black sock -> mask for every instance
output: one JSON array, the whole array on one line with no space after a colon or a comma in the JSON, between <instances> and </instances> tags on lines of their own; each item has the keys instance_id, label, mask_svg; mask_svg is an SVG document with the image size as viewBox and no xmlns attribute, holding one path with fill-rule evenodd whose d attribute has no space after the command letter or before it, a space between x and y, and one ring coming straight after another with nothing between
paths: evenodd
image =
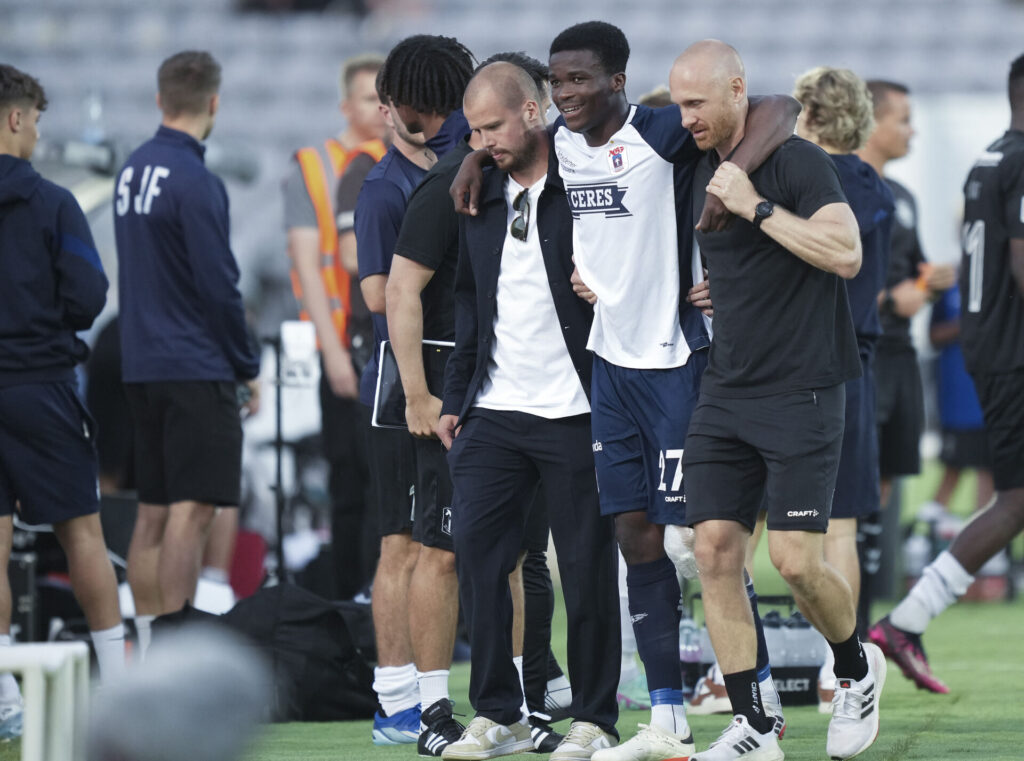
<instances>
[{"instance_id":1,"label":"black sock","mask_svg":"<svg viewBox=\"0 0 1024 761\"><path fill-rule=\"evenodd\" d=\"M630 613L638 651L645 668L649 691L666 688L679 691L683 688L679 656L679 628L681 595L674 564L666 556L655 561L627 566L627 583Z\"/></svg>"},{"instance_id":2,"label":"black sock","mask_svg":"<svg viewBox=\"0 0 1024 761\"><path fill-rule=\"evenodd\" d=\"M774 728L774 720L768 718L763 707L759 689L756 668L744 671L724 675L725 685L731 702L733 714L745 716L752 729L764 735Z\"/></svg>"},{"instance_id":3,"label":"black sock","mask_svg":"<svg viewBox=\"0 0 1024 761\"><path fill-rule=\"evenodd\" d=\"M868 663L860 641L855 631L848 639L840 643L828 642L835 656L834 672L837 678L861 680L868 674Z\"/></svg>"}]
</instances>

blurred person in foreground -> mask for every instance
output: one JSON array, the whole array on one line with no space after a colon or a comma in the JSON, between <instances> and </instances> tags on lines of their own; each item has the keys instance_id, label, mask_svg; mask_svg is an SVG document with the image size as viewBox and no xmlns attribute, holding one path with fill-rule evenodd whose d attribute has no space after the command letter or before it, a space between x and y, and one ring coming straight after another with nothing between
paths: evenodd
<instances>
[{"instance_id":1,"label":"blurred person in foreground","mask_svg":"<svg viewBox=\"0 0 1024 761\"><path fill-rule=\"evenodd\" d=\"M88 761L233 761L241 758L258 731L258 722L266 719L272 688L271 672L254 646L224 628L207 625L190 625L162 636L153 646L145 662L131 669L119 683L100 693L92 705L87 744Z\"/></svg>"},{"instance_id":2,"label":"blurred person in foreground","mask_svg":"<svg viewBox=\"0 0 1024 761\"><path fill-rule=\"evenodd\" d=\"M845 282L854 325L862 375L846 382L845 424L834 497L824 544L824 559L841 573L851 588L854 600L859 599L862 571L858 555L857 520L880 510L879 464L875 408L874 353L881 330L877 296L884 286L888 264L893 213L893 195L876 171L853 153L865 143L874 126L872 100L864 81L850 70L818 66L796 80L794 97L804 106L797 124L797 134L822 148L833 161L861 234L862 266L855 277ZM834 661L829 648L819 676L819 711L831 712L835 690ZM868 622L858 620L860 633Z\"/></svg>"},{"instance_id":3,"label":"blurred person in foreground","mask_svg":"<svg viewBox=\"0 0 1024 761\"><path fill-rule=\"evenodd\" d=\"M11 66L0 64L0 273L0 443L0 646L10 646L11 593L7 572L13 533L13 513L29 524L50 524L67 557L72 589L86 617L104 681L113 681L124 669L124 635L113 568L108 558L99 517L98 468L95 424L78 394L74 367L87 358L88 349L75 333L89 328L104 306L108 287L86 218L71 192L42 178L29 162L39 136L38 121L48 102L39 81ZM0 675L0 738L20 736L22 711L19 687L10 673Z\"/></svg>"},{"instance_id":4,"label":"blurred person in foreground","mask_svg":"<svg viewBox=\"0 0 1024 761\"><path fill-rule=\"evenodd\" d=\"M995 498L986 508L974 516L948 548L926 567L920 579L893 611L870 630L870 636L918 687L945 694L949 688L933 676L920 639L930 622L965 593L980 568L1024 529L1024 54L1012 62L1007 82L1011 117L1009 129L985 149L970 171L964 185L965 200L960 281L962 300L960 326L964 358L981 402L991 453Z\"/></svg>"},{"instance_id":5,"label":"blurred person in foreground","mask_svg":"<svg viewBox=\"0 0 1024 761\"><path fill-rule=\"evenodd\" d=\"M229 241L228 197L222 181L205 167L203 142L212 131L219 106L220 66L207 52L185 51L166 59L159 68L157 103L163 118L156 135L133 152L118 175L115 193L115 229L119 269L123 379L134 423L136 481L140 505L128 555L128 576L135 602L140 648L144 655L150 639L150 624L155 616L181 609L186 601L194 599L204 545L217 508L239 504L242 437L239 404L252 411L258 406L258 355L249 338L238 281L239 271Z\"/></svg>"}]
</instances>

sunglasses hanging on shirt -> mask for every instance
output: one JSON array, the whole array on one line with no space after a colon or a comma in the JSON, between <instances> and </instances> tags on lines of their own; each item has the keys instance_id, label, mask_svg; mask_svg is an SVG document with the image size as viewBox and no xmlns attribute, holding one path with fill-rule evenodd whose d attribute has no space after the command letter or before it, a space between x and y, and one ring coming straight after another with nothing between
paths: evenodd
<instances>
[{"instance_id":1,"label":"sunglasses hanging on shirt","mask_svg":"<svg viewBox=\"0 0 1024 761\"><path fill-rule=\"evenodd\" d=\"M513 238L522 242L527 241L531 207L527 188L523 189L514 199L512 205L513 210L517 212L517 216L512 220L510 227L510 232Z\"/></svg>"}]
</instances>

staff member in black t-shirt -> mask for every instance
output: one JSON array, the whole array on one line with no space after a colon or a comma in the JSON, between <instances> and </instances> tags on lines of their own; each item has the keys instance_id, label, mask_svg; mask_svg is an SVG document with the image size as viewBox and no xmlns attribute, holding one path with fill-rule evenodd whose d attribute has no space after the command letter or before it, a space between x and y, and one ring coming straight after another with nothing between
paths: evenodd
<instances>
[{"instance_id":1,"label":"staff member in black t-shirt","mask_svg":"<svg viewBox=\"0 0 1024 761\"><path fill-rule=\"evenodd\" d=\"M920 443L924 422L924 403L917 354L910 336L910 319L955 282L955 269L949 264L929 264L924 256L917 229L918 212L915 198L906 187L884 174L886 164L907 155L912 134L909 89L900 83L870 79L867 84L872 96L876 126L864 147L857 151L857 156L882 176L894 195L895 210L891 236L891 253L884 286L878 296L882 333L878 341L876 361L878 442L881 480L881 505L888 505L892 478L920 473Z\"/></svg>"},{"instance_id":2,"label":"staff member in black t-shirt","mask_svg":"<svg viewBox=\"0 0 1024 761\"><path fill-rule=\"evenodd\" d=\"M844 578L824 561L823 550L844 427L844 383L861 372L846 290L840 278L854 278L862 264L857 222L844 196L835 167L822 150L797 136L789 139L749 176L726 159L743 137L748 103L742 62L734 49L716 40L694 44L677 59L670 77L671 94L698 146L708 152L695 171L693 209L702 209L707 191L717 196L739 218L722 233L696 232L715 288L714 338L699 401L691 420L684 457L688 518L694 525L708 627L736 718L717 742L693 759L784 758L761 701L755 667L755 631L742 579L745 549L760 507L765 504L771 559L792 590L800 610L825 635L836 657L836 697L826 745L829 757L846 759L859 753L874 741L878 728L877 702L885 676L885 659L875 645L861 645L855 631L855 602Z\"/></svg>"},{"instance_id":3,"label":"staff member in black t-shirt","mask_svg":"<svg viewBox=\"0 0 1024 761\"><path fill-rule=\"evenodd\" d=\"M963 355L981 401L992 457L996 499L967 525L952 544L928 566L907 597L868 633L899 666L905 675L922 687L938 692L949 691L932 675L919 638L930 622L966 591L978 569L1024 530L1024 54L1011 63L1008 84L1011 118L1010 128L978 157L966 180L960 283L962 298L961 327Z\"/></svg>"}]
</instances>

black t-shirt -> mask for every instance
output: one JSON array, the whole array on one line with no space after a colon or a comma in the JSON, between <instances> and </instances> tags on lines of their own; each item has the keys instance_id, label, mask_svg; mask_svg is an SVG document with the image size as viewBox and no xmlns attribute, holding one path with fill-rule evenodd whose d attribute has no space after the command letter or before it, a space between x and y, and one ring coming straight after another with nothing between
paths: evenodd
<instances>
[{"instance_id":1,"label":"black t-shirt","mask_svg":"<svg viewBox=\"0 0 1024 761\"><path fill-rule=\"evenodd\" d=\"M968 370L972 373L1000 373L1024 368L1024 298L1010 268L1009 239L1024 239L1024 131L1010 130L988 147L971 169L964 186L965 210L962 234L962 261L960 275L961 309L961 344Z\"/></svg>"},{"instance_id":2,"label":"black t-shirt","mask_svg":"<svg viewBox=\"0 0 1024 761\"><path fill-rule=\"evenodd\" d=\"M471 151L466 140L461 140L430 170L411 196L395 248L396 254L432 269L435 273L421 294L423 310L423 339L453 341L455 336L454 319L454 283L459 250L458 217L449 194L449 189L465 158Z\"/></svg>"},{"instance_id":3,"label":"black t-shirt","mask_svg":"<svg viewBox=\"0 0 1024 761\"><path fill-rule=\"evenodd\" d=\"M891 178L884 178L894 197L894 214L889 263L884 287L891 288L908 279L916 279L919 275L918 265L925 261L917 230L918 213L915 199L908 189ZM879 341L879 348L894 350L913 350L910 334L910 319L897 314L890 309L883 307L880 312L883 333Z\"/></svg>"},{"instance_id":4,"label":"black t-shirt","mask_svg":"<svg viewBox=\"0 0 1024 761\"><path fill-rule=\"evenodd\" d=\"M747 221L737 218L724 232L696 235L708 267L714 302L713 337L708 367L702 382L702 391L720 397L756 397L796 390L829 387L860 375L861 369L845 285L840 278L804 262ZM791 137L750 176L755 188L764 197L806 220L826 204L846 202L835 166L825 152L802 138ZM720 162L717 152L711 151L700 162L692 186L695 219L705 202L705 188Z\"/></svg>"}]
</instances>

